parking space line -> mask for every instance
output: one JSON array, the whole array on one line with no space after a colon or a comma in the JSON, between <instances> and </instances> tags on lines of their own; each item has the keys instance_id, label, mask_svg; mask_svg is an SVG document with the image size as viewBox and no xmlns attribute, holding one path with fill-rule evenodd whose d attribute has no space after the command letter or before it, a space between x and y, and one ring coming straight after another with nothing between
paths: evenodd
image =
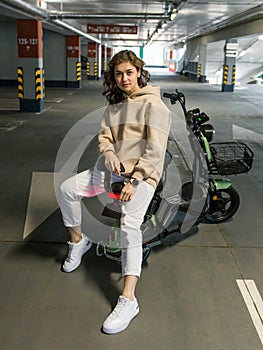
<instances>
[{"instance_id":1,"label":"parking space line","mask_svg":"<svg viewBox=\"0 0 263 350\"><path fill-rule=\"evenodd\" d=\"M259 292L254 281L255 280L236 280L238 286L242 295L252 320L257 332L263 346L263 302Z\"/></svg>"},{"instance_id":2,"label":"parking space line","mask_svg":"<svg viewBox=\"0 0 263 350\"><path fill-rule=\"evenodd\" d=\"M260 294L258 290L254 281L255 280L245 280L246 284L247 285L250 292L251 296L254 301L258 311L259 315L261 317L261 321L263 324L263 302Z\"/></svg>"}]
</instances>

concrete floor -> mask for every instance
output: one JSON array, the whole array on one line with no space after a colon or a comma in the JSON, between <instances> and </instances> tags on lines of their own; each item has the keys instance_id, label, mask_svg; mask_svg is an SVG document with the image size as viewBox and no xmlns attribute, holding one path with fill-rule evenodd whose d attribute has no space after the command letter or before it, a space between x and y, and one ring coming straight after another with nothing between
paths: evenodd
<instances>
[{"instance_id":1,"label":"concrete floor","mask_svg":"<svg viewBox=\"0 0 263 350\"><path fill-rule=\"evenodd\" d=\"M88 115L88 128L82 132L95 136L100 120L90 113L106 105L101 93L101 82L83 81L83 88L77 90L48 88L44 112L39 114L19 113L15 88L0 88L0 143L1 157L0 190L1 202L0 265L0 307L1 313L0 350L40 350L97 349L196 350L262 350L263 335L262 314L256 330L236 280L253 280L259 293L263 294L262 262L263 258L263 183L262 128L263 86L254 85L237 87L234 93L221 93L219 87L188 81L184 78L153 71L153 81L167 91L177 88L185 93L189 108L199 107L209 115L216 130L216 141L225 141L234 138L246 142L255 152L254 168L247 174L231 177L241 197L240 209L233 219L226 223L218 225L200 225L199 233L174 246L152 251L144 270L136 292L142 310L126 331L114 336L105 335L101 331L101 326L106 316L115 304L122 287L118 264L104 258L97 257L94 248L84 257L82 265L72 274L61 273L61 263L67 253L67 233L62 224L53 189L53 176L56 156L60 146L67 133L79 120ZM258 295L257 313L263 312ZM179 114L179 109L176 105L174 111Z\"/></svg>"}]
</instances>

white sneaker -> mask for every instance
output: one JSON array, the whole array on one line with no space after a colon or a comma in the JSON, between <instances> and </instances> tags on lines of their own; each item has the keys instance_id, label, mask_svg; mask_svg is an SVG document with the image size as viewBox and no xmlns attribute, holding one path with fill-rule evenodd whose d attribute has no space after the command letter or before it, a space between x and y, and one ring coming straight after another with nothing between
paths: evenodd
<instances>
[{"instance_id":1,"label":"white sneaker","mask_svg":"<svg viewBox=\"0 0 263 350\"><path fill-rule=\"evenodd\" d=\"M82 233L82 238L80 242L76 243L68 242L69 247L69 251L68 255L63 264L63 268L64 272L71 272L77 268L80 265L82 257L91 247L92 245L92 241L90 241L88 237L83 234Z\"/></svg>"},{"instance_id":2,"label":"white sneaker","mask_svg":"<svg viewBox=\"0 0 263 350\"><path fill-rule=\"evenodd\" d=\"M136 298L132 301L122 296L120 296L118 300L118 302L116 306L112 312L103 323L103 331L106 333L110 334L114 334L122 331L127 328L132 319L139 313L139 306Z\"/></svg>"}]
</instances>

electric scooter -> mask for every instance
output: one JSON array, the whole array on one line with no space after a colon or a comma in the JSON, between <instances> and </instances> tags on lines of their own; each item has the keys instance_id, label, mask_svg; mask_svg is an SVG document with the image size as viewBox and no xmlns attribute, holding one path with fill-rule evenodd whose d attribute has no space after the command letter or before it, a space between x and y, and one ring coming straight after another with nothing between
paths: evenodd
<instances>
[{"instance_id":1,"label":"electric scooter","mask_svg":"<svg viewBox=\"0 0 263 350\"><path fill-rule=\"evenodd\" d=\"M210 119L204 112L200 112L199 108L187 111L185 103L185 95L176 89L174 93L164 93L163 97L169 99L172 105L179 103L182 108L190 146L194 155L190 180L183 183L179 192L168 198L162 195L166 180L168 168L175 158L167 146L163 173L152 200L145 215L141 228L143 237L143 263L147 260L152 248L161 245L173 245L198 232L198 224L203 223L221 223L231 218L238 210L240 203L240 197L227 175L246 173L252 168L254 154L246 144L239 142L230 142L212 143L214 132L213 126L206 122ZM96 251L98 256L105 256L114 260L121 261L121 242L120 219L121 212L118 198L124 183L120 181L111 183L111 173L106 171L105 180L105 188L112 200L104 208L102 215L112 217L114 221L109 236L108 242L98 242ZM175 138L170 137L167 143L176 142ZM215 174L221 176L215 178Z\"/></svg>"},{"instance_id":2,"label":"electric scooter","mask_svg":"<svg viewBox=\"0 0 263 350\"><path fill-rule=\"evenodd\" d=\"M215 132L213 126L207 123L210 119L204 112L200 112L199 108L187 111L185 104L185 95L177 90L174 94L164 93L164 97L170 99L171 104L175 104L178 100L183 110L186 124L198 141L204 153L208 174L208 181L207 185L209 197L208 208L205 218L209 223L221 223L231 218L238 210L240 203L240 198L237 191L233 186L230 179L225 176L231 175L235 175L248 172L252 167L254 154L250 148L245 143L237 142L229 142L211 143ZM198 178L197 174L193 174L193 181ZM224 177L214 178L213 175L220 175ZM193 138L190 136L190 142L193 142ZM197 169L196 164L192 169ZM196 156L195 161L198 160Z\"/></svg>"}]
</instances>

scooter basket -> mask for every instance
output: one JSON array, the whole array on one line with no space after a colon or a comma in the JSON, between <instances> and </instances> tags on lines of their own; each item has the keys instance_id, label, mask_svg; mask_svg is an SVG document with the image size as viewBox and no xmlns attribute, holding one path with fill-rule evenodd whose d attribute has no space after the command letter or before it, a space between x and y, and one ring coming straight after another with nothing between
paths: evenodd
<instances>
[{"instance_id":1,"label":"scooter basket","mask_svg":"<svg viewBox=\"0 0 263 350\"><path fill-rule=\"evenodd\" d=\"M224 143L214 143L210 144L211 151L213 160L211 166L211 174L228 175L246 173L251 169L254 155L252 151L246 144L239 142L226 142Z\"/></svg>"}]
</instances>

